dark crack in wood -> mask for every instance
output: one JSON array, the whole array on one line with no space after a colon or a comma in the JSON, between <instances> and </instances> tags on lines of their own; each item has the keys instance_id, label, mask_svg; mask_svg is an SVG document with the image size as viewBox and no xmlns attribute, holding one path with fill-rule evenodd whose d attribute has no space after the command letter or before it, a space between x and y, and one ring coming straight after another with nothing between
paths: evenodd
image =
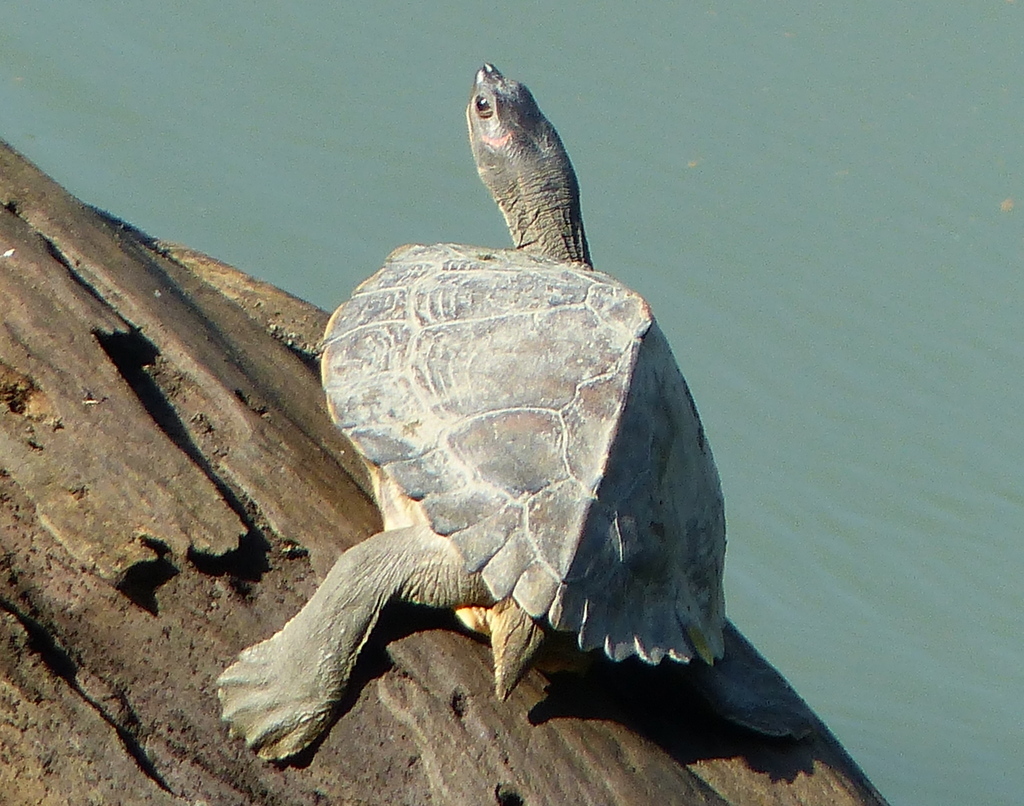
<instances>
[{"instance_id":1,"label":"dark crack in wood","mask_svg":"<svg viewBox=\"0 0 1024 806\"><path fill-rule=\"evenodd\" d=\"M168 792L173 792L146 752L132 728L137 729L140 722L124 692L120 692L118 699L121 710L127 714L130 725L126 725L83 689L78 680L78 667L72 657L56 640L42 624L6 599L0 597L0 607L16 619L27 634L29 649L36 654L54 677L62 681L114 730L126 752L134 761L142 773L162 789Z\"/></svg>"},{"instance_id":2,"label":"dark crack in wood","mask_svg":"<svg viewBox=\"0 0 1024 806\"><path fill-rule=\"evenodd\" d=\"M267 556L271 546L264 532L269 528L262 523L258 508L254 502L237 494L215 469L202 450L193 439L190 431L179 415L166 392L156 379L155 372L161 359L159 350L138 329L125 333L93 333L96 339L157 426L208 478L231 509L248 529L236 549L220 555L205 554L194 549L189 550L188 559L198 570L214 575L229 575L239 582L232 587L243 597L249 593L244 588L246 583L258 581L269 568ZM133 601L155 613L154 586L146 595L143 583L163 584L178 571L169 563L159 555L155 562L136 563L124 576L133 575L130 588L119 587Z\"/></svg>"}]
</instances>

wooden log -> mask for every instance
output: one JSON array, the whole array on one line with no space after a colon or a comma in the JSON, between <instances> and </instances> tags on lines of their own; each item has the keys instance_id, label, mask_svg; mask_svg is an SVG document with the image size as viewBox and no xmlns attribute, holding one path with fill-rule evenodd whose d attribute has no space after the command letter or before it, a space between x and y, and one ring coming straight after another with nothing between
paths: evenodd
<instances>
[{"instance_id":1,"label":"wooden log","mask_svg":"<svg viewBox=\"0 0 1024 806\"><path fill-rule=\"evenodd\" d=\"M708 713L679 670L600 662L584 677L531 672L505 703L494 699L488 647L454 628L450 615L407 607L389 610L360 662L339 719L319 747L284 766L262 763L221 725L213 681L241 648L273 633L301 606L340 552L380 527L357 458L327 417L314 360L327 313L197 252L152 238L78 201L6 145L0 149L0 599L0 788L4 803L408 804L880 804L885 802L820 721L804 740L766 740L729 727ZM732 627L727 657L759 676L778 675ZM809 715L795 694L782 705Z\"/></svg>"}]
</instances>

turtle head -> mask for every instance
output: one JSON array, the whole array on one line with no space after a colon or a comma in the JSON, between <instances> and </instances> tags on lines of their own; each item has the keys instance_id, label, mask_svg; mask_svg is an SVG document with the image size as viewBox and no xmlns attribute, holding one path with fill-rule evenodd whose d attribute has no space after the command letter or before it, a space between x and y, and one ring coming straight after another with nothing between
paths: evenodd
<instances>
[{"instance_id":1,"label":"turtle head","mask_svg":"<svg viewBox=\"0 0 1024 806\"><path fill-rule=\"evenodd\" d=\"M528 88L519 82L507 79L492 64L485 64L477 73L467 113L467 117L474 154L481 149L485 158L492 154L507 159L526 156L527 152L544 142L547 130L552 128L541 112Z\"/></svg>"},{"instance_id":2,"label":"turtle head","mask_svg":"<svg viewBox=\"0 0 1024 806\"><path fill-rule=\"evenodd\" d=\"M471 146L479 175L501 209L516 247L565 261L592 265L581 217L578 183L571 163L557 132L540 110L528 88L519 82L504 77L493 65L485 64L476 75L466 112Z\"/></svg>"}]
</instances>

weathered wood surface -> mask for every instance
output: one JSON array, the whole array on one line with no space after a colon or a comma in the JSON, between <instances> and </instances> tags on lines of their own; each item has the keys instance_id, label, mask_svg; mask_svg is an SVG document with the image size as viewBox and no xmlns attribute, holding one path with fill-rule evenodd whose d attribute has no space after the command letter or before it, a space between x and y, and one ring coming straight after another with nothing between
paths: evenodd
<instances>
[{"instance_id":1,"label":"weathered wood surface","mask_svg":"<svg viewBox=\"0 0 1024 806\"><path fill-rule=\"evenodd\" d=\"M408 608L390 612L359 665L344 713L315 752L283 767L261 762L221 726L213 681L241 648L274 632L301 606L340 551L376 530L379 517L360 488L359 464L325 412L313 354L327 314L196 252L153 240L77 201L7 146L0 148L0 642L0 801L6 804L427 804L878 804L884 802L822 724L804 742L763 741L727 728L708 716L676 671L600 663L587 676L547 679L533 671L504 704L493 698L489 648L452 628L446 615ZM776 674L735 631L728 638L733 657Z\"/></svg>"}]
</instances>

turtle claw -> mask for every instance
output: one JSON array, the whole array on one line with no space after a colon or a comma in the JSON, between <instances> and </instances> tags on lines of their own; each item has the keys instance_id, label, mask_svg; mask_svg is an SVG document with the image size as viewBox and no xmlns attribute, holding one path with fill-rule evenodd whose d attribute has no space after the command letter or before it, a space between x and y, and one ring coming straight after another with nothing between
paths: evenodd
<instances>
[{"instance_id":1,"label":"turtle claw","mask_svg":"<svg viewBox=\"0 0 1024 806\"><path fill-rule=\"evenodd\" d=\"M275 637L243 650L235 662L217 679L218 693L222 708L222 719L229 723L231 736L240 738L263 759L278 760L292 756L306 748L321 735L330 722L334 704L341 694L337 690L325 691L317 685L316 675L303 675L290 658L275 645Z\"/></svg>"}]
</instances>

